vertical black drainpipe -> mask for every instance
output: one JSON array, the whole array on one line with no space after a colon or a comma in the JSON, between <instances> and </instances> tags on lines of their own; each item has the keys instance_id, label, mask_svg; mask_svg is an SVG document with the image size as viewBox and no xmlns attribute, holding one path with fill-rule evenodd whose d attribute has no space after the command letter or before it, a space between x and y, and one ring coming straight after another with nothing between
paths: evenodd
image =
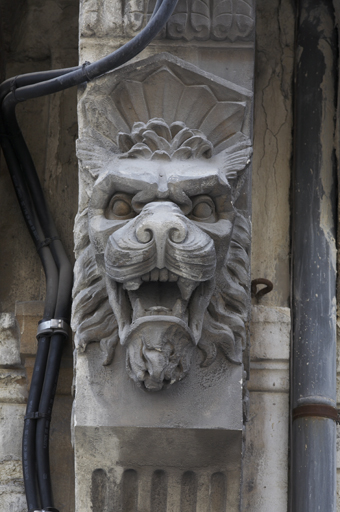
<instances>
[{"instance_id":1,"label":"vertical black drainpipe","mask_svg":"<svg viewBox=\"0 0 340 512\"><path fill-rule=\"evenodd\" d=\"M292 439L291 512L336 512L336 293L336 181L334 147L337 47L332 0L298 0L298 10L295 83L294 159L293 178L292 245L293 282L292 286L293 326Z\"/></svg>"}]
</instances>

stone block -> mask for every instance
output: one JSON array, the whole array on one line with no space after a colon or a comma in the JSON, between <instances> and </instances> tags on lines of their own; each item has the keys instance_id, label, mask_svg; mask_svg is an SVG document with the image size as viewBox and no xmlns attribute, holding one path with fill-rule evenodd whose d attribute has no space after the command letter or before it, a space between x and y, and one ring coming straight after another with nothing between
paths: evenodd
<instances>
[{"instance_id":1,"label":"stone block","mask_svg":"<svg viewBox=\"0 0 340 512\"><path fill-rule=\"evenodd\" d=\"M71 442L71 431L70 427L72 407L72 398L68 392L68 396L62 395L56 396L53 408L50 435L50 448L51 474L53 493L56 508L63 512L74 512L75 508L74 503L74 487L75 483L74 466L74 454Z\"/></svg>"},{"instance_id":2,"label":"stone block","mask_svg":"<svg viewBox=\"0 0 340 512\"><path fill-rule=\"evenodd\" d=\"M75 441L76 453L76 512L105 510L110 504L116 512L125 512L135 510L158 512L164 511L179 512L219 510L239 511L240 455L242 440L242 433L222 430L213 431L204 429L174 429L94 428L88 429L76 427ZM219 508L213 508L218 503Z\"/></svg>"},{"instance_id":3,"label":"stone block","mask_svg":"<svg viewBox=\"0 0 340 512\"><path fill-rule=\"evenodd\" d=\"M3 485L0 484L0 510L8 512L27 512L27 507L23 483L20 484L10 485L7 484Z\"/></svg>"},{"instance_id":4,"label":"stone block","mask_svg":"<svg viewBox=\"0 0 340 512\"><path fill-rule=\"evenodd\" d=\"M288 504L288 438L289 416L289 362L290 340L290 310L286 308L259 306L252 307L250 379L248 383L249 397L249 412L245 438L243 482L243 497L242 512L286 512Z\"/></svg>"},{"instance_id":5,"label":"stone block","mask_svg":"<svg viewBox=\"0 0 340 512\"><path fill-rule=\"evenodd\" d=\"M71 392L72 382L73 378L73 374L72 359L64 357L62 359L59 375L57 387L56 394L61 395L66 395L70 396ZM29 391L30 387L35 361L35 357L25 357L25 366L27 378L27 385Z\"/></svg>"},{"instance_id":6,"label":"stone block","mask_svg":"<svg viewBox=\"0 0 340 512\"><path fill-rule=\"evenodd\" d=\"M141 505L139 510L166 510L177 511L184 510L182 501L189 500L197 505L197 511L208 512L212 500L220 500L229 511L237 512L239 505L239 490L241 475L242 428L242 367L229 364L221 356L208 368L200 368L200 359L194 358L191 370L184 380L159 392L151 393L136 386L125 371L124 347L118 346L113 366L102 366L102 356L98 344L91 344L85 354L78 354L76 378L76 396L74 408L74 432L76 471L76 512L100 510L98 503L116 503L119 510L125 511L124 504L130 494ZM169 508L153 508L158 495L157 486L161 486Z\"/></svg>"},{"instance_id":7,"label":"stone block","mask_svg":"<svg viewBox=\"0 0 340 512\"><path fill-rule=\"evenodd\" d=\"M21 460L15 459L14 460L10 459L8 461L5 457L5 460L0 461L0 482L3 484L8 483L19 480L23 478Z\"/></svg>"},{"instance_id":8,"label":"stone block","mask_svg":"<svg viewBox=\"0 0 340 512\"><path fill-rule=\"evenodd\" d=\"M0 404L0 461L9 460L21 460L21 442L23 426L23 421L25 410L25 404Z\"/></svg>"},{"instance_id":9,"label":"stone block","mask_svg":"<svg viewBox=\"0 0 340 512\"><path fill-rule=\"evenodd\" d=\"M79 98L80 127L77 154L80 160L80 180L79 211L76 221L76 257L72 321L77 352L74 415L74 431L76 466L76 511L104 510L116 502L116 510L223 511L239 511L243 422L243 380L242 353L246 345L250 301L249 282L250 224L244 193L252 154L250 135L252 92L237 84L221 79L169 54L164 53L124 67L88 85Z\"/></svg>"},{"instance_id":10,"label":"stone block","mask_svg":"<svg viewBox=\"0 0 340 512\"><path fill-rule=\"evenodd\" d=\"M0 403L25 403L27 398L26 374L24 369L0 368Z\"/></svg>"},{"instance_id":11,"label":"stone block","mask_svg":"<svg viewBox=\"0 0 340 512\"><path fill-rule=\"evenodd\" d=\"M98 344L90 344L84 354L78 354L76 368L75 425L87 427L135 427L168 428L227 429L242 431L242 367L228 363L221 355L208 368L201 368L199 355L194 354L191 370L183 381L176 383L160 392L151 393L137 386L129 377L125 369L125 349L118 344L113 364L109 366L102 366L103 357Z\"/></svg>"},{"instance_id":12,"label":"stone block","mask_svg":"<svg viewBox=\"0 0 340 512\"><path fill-rule=\"evenodd\" d=\"M250 396L249 420L246 427L246 440L244 460L244 473L243 512L286 512L288 500L288 440L289 406L288 393L268 393L252 392Z\"/></svg>"},{"instance_id":13,"label":"stone block","mask_svg":"<svg viewBox=\"0 0 340 512\"><path fill-rule=\"evenodd\" d=\"M19 324L21 337L20 350L23 355L32 355L36 354L37 348L37 342L36 338L38 323L42 318L44 307L44 301L30 301L26 302L17 302L15 314Z\"/></svg>"},{"instance_id":14,"label":"stone block","mask_svg":"<svg viewBox=\"0 0 340 512\"><path fill-rule=\"evenodd\" d=\"M17 322L14 315L11 313L2 313L0 316L0 365L18 365L21 363L20 354L20 341L19 330Z\"/></svg>"},{"instance_id":15,"label":"stone block","mask_svg":"<svg viewBox=\"0 0 340 512\"><path fill-rule=\"evenodd\" d=\"M271 360L288 360L290 347L290 331L291 327L290 308L258 306L253 306L252 310L251 327L251 347L250 354L251 360L260 360L264 359Z\"/></svg>"}]
</instances>

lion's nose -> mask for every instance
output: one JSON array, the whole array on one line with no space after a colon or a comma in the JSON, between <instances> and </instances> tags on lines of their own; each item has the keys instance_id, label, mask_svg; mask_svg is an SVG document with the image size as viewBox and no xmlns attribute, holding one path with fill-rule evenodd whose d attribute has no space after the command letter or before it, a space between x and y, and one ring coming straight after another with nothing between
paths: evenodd
<instances>
[{"instance_id":1,"label":"lion's nose","mask_svg":"<svg viewBox=\"0 0 340 512\"><path fill-rule=\"evenodd\" d=\"M181 219L175 218L162 218L156 219L154 218L142 221L138 226L136 230L136 234L137 240L141 243L149 243L153 238L157 241L166 241L169 239L175 243L180 243L184 241L187 235L187 227Z\"/></svg>"},{"instance_id":2,"label":"lion's nose","mask_svg":"<svg viewBox=\"0 0 340 512\"><path fill-rule=\"evenodd\" d=\"M182 214L177 206L166 203L152 203L148 205L147 210L136 227L136 238L141 243L147 243L154 239L157 250L157 267L161 269L165 267L165 257L166 245L168 241L175 243L183 243L187 236L188 230L185 221L181 219Z\"/></svg>"}]
</instances>

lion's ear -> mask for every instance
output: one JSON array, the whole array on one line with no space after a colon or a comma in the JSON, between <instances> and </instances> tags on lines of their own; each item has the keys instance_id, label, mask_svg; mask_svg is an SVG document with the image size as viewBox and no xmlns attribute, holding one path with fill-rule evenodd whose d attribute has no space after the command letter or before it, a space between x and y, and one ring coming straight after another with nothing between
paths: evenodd
<instances>
[{"instance_id":1,"label":"lion's ear","mask_svg":"<svg viewBox=\"0 0 340 512\"><path fill-rule=\"evenodd\" d=\"M245 172L251 161L251 157L253 152L250 139L240 132L239 132L230 139L228 147L223 152L223 164L222 166L224 174L231 186L233 195L234 202L237 198L244 181L246 173Z\"/></svg>"},{"instance_id":2,"label":"lion's ear","mask_svg":"<svg viewBox=\"0 0 340 512\"><path fill-rule=\"evenodd\" d=\"M110 140L92 128L88 128L84 133L83 137L77 140L77 155L82 165L83 169L89 172L93 179L97 179L100 173L106 168L106 164L119 153L117 146Z\"/></svg>"}]
</instances>

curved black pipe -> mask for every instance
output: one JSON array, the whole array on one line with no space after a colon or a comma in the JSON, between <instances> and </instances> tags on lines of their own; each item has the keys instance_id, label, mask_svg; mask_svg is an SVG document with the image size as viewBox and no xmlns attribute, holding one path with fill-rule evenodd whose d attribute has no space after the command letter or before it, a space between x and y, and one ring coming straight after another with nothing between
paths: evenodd
<instances>
[{"instance_id":1,"label":"curved black pipe","mask_svg":"<svg viewBox=\"0 0 340 512\"><path fill-rule=\"evenodd\" d=\"M155 15L151 17L148 23L141 32L123 46L107 56L94 63L82 66L71 72L44 82L25 86L14 90L6 96L2 103L6 109L10 103L15 104L30 99L52 94L94 79L124 64L140 53L152 40L166 23L171 15L177 3L177 0L163 0L161 5Z\"/></svg>"},{"instance_id":2,"label":"curved black pipe","mask_svg":"<svg viewBox=\"0 0 340 512\"><path fill-rule=\"evenodd\" d=\"M65 338L62 334L56 334L51 337L50 346L44 381L39 407L39 414L43 416L37 420L36 437L37 476L42 508L45 509L49 507L53 507L53 498L50 474L49 455L49 434L52 410L56 391L60 365ZM42 438L43 442L39 442Z\"/></svg>"},{"instance_id":3,"label":"curved black pipe","mask_svg":"<svg viewBox=\"0 0 340 512\"><path fill-rule=\"evenodd\" d=\"M1 104L4 98L11 90L30 85L46 81L71 72L81 68L81 66L75 66L75 67L53 70L32 73L28 73L23 75L19 75L6 80L0 84L0 102Z\"/></svg>"},{"instance_id":4,"label":"curved black pipe","mask_svg":"<svg viewBox=\"0 0 340 512\"><path fill-rule=\"evenodd\" d=\"M5 122L1 129L2 137L1 141L25 219L39 251L47 278L47 301L44 318L60 318L69 322L70 313L72 278L72 269L56 230L52 217L49 212L35 168L34 164L17 122L15 114L15 107L18 102L56 92L93 79L125 63L143 50L166 23L176 5L177 0L157 0L155 8L148 24L137 36L115 52L95 63L68 69L22 75L6 81L0 86L0 101ZM50 344L46 341L50 337L40 337L35 368L31 386L23 439L23 456L26 494L29 509L39 509L35 482L34 436L37 440L35 448L38 479L42 508L53 508L53 501L50 478L48 444L50 419L56 388L64 339L63 335L54 335ZM55 283L57 271L58 275L57 296ZM31 416L32 412L38 415L34 420ZM40 396L39 411L36 405ZM54 265L54 271L50 266L52 261ZM38 442L43 438L43 443Z\"/></svg>"},{"instance_id":5,"label":"curved black pipe","mask_svg":"<svg viewBox=\"0 0 340 512\"><path fill-rule=\"evenodd\" d=\"M41 337L38 341L38 347L28 400L24 425L22 449L24 483L27 503L29 510L39 510L39 504L38 495L36 487L36 461L35 457L36 445L36 432L37 420L34 418L29 418L29 415L38 411L39 403L45 375L45 371L49 350L50 341L48 337Z\"/></svg>"},{"instance_id":6,"label":"curved black pipe","mask_svg":"<svg viewBox=\"0 0 340 512\"><path fill-rule=\"evenodd\" d=\"M17 124L14 111L10 126L12 132L6 140L15 141L16 152L15 156L8 143L8 156L13 156L13 162L9 162L11 176L15 179L22 178L21 165L25 170L25 181L21 179L21 188L26 192L25 199L20 201L22 205L30 205L30 193L34 200L35 210L30 209L30 232L36 234L35 241L46 273L47 289L46 297L47 301L44 314L44 320L55 318L63 318L68 324L70 319L71 290L72 286L72 268L64 249L45 201L32 159ZM23 444L24 478L28 507L37 509L38 502L35 478L37 471L41 500L44 496L44 507L53 506L49 466L48 445L45 441L49 431L49 419L32 419L26 418L24 427ZM34 412L41 412L39 402L44 401L44 397L53 404L55 389L49 385L50 381L50 375L55 375L54 380L58 377L62 349L62 345L58 345L59 350L58 357L48 355L48 346L44 338L44 342L39 341L38 350L34 372L38 383L32 385L29 398L30 408L27 408L27 414ZM35 211L43 221L43 233L39 231L40 223L34 216ZM48 246L41 246L47 237L52 240ZM44 443L37 441L43 432ZM44 406L41 413L47 414ZM45 373L47 354L48 358L47 368ZM51 259L46 260L46 252ZM18 164L16 156L22 165ZM39 430L38 426L45 424ZM7 121L7 129L10 124Z\"/></svg>"},{"instance_id":7,"label":"curved black pipe","mask_svg":"<svg viewBox=\"0 0 340 512\"><path fill-rule=\"evenodd\" d=\"M15 153L24 168L26 181L28 187L31 195L35 201L35 209L44 234L44 239L49 239L52 253L59 272L59 280L57 296L56 309L54 317L63 319L69 323L70 315L70 302L72 283L72 268L61 242L51 214L47 205L41 185L36 171L35 166L22 134L15 115L15 104L7 112L4 108L4 115L6 119L6 129L11 142L15 149Z\"/></svg>"},{"instance_id":8,"label":"curved black pipe","mask_svg":"<svg viewBox=\"0 0 340 512\"><path fill-rule=\"evenodd\" d=\"M17 198L26 224L34 243L37 249L39 243L41 242L34 222L34 218L31 201L28 195L26 184L20 173L20 167L15 153L9 139L5 134L5 130L0 120L0 129L1 133L0 138L0 142L10 175Z\"/></svg>"},{"instance_id":9,"label":"curved black pipe","mask_svg":"<svg viewBox=\"0 0 340 512\"><path fill-rule=\"evenodd\" d=\"M7 138L2 141L2 146L17 197L26 223L41 260L46 278L46 298L43 319L48 320L53 318L56 306L57 297L56 290L58 283L58 272L49 247L41 245L44 238L41 228L36 218L30 195L25 181L23 177L15 155ZM24 482L28 508L37 510L39 503L35 480L36 480L35 440L36 436L36 419L27 417L24 422L22 450L23 470ZM26 416L38 410L45 374L45 370L49 349L49 337L41 337L38 341L38 346L27 405Z\"/></svg>"}]
</instances>

